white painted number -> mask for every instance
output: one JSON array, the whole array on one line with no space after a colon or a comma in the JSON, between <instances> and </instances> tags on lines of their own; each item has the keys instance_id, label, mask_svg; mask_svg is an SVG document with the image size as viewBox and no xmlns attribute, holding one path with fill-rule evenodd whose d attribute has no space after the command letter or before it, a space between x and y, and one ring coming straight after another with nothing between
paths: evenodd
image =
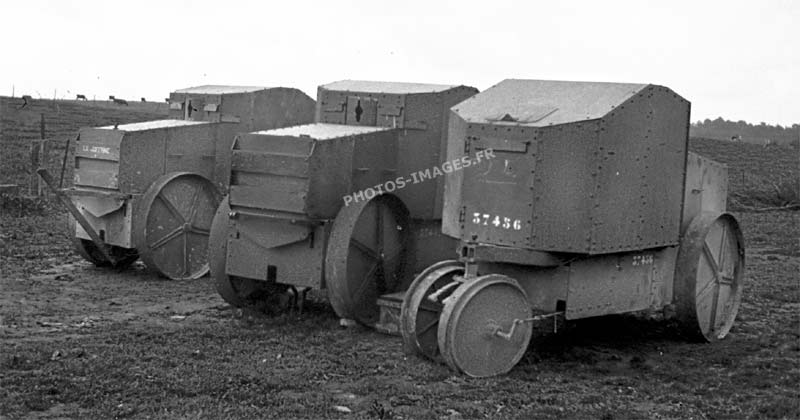
<instances>
[{"instance_id":1,"label":"white painted number","mask_svg":"<svg viewBox=\"0 0 800 420\"><path fill-rule=\"evenodd\" d=\"M634 255L632 258L632 265L635 266L652 265L654 261L653 255L651 254L644 254L642 255Z\"/></svg>"},{"instance_id":2,"label":"white painted number","mask_svg":"<svg viewBox=\"0 0 800 420\"><path fill-rule=\"evenodd\" d=\"M490 224L497 228L520 230L522 229L522 221L519 219L512 219L508 217L502 217L498 215L494 215L477 212L473 212L472 223L478 225L487 226Z\"/></svg>"}]
</instances>

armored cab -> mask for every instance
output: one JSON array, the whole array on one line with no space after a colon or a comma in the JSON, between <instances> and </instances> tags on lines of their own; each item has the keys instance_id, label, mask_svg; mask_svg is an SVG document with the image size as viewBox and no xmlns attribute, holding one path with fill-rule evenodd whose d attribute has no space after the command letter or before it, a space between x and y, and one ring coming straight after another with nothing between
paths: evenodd
<instances>
[{"instance_id":1,"label":"armored cab","mask_svg":"<svg viewBox=\"0 0 800 420\"><path fill-rule=\"evenodd\" d=\"M233 145L229 194L215 217L211 235L211 270L221 296L238 307L269 293L293 287L327 288L335 310L342 316L372 325L378 320L377 297L406 287L415 271L451 254L458 242L441 234L440 220L443 176L422 178L415 173L440 166L444 160L449 108L478 91L464 86L355 81L341 81L319 87L316 124L240 134Z\"/></svg>"},{"instance_id":2,"label":"armored cab","mask_svg":"<svg viewBox=\"0 0 800 420\"><path fill-rule=\"evenodd\" d=\"M447 149L448 160L484 158L484 162L447 175L444 195L443 233L459 240L458 261L441 261L424 270L405 292L398 323L408 350L435 360L442 360L452 368L471 376L489 376L508 372L522 357L531 339L533 322L556 322L619 313L674 307L688 334L707 342L724 338L733 324L741 297L744 268L744 243L736 218L724 211L727 180L724 166L687 151L690 104L668 88L657 85L526 80L506 80L452 108Z\"/></svg>"},{"instance_id":3,"label":"armored cab","mask_svg":"<svg viewBox=\"0 0 800 420\"><path fill-rule=\"evenodd\" d=\"M254 86L232 86L207 85L177 90L171 93L169 99L170 105L169 118L180 120L236 123L235 133L248 132L309 122L313 121L313 112L309 116L309 107L314 105L313 100L299 90L291 88L270 88Z\"/></svg>"},{"instance_id":4,"label":"armored cab","mask_svg":"<svg viewBox=\"0 0 800 420\"><path fill-rule=\"evenodd\" d=\"M206 253L208 229L228 179L231 144L237 132L280 127L311 122L313 118L314 101L297 89L224 86L201 86L177 91L170 94L170 115L173 119L82 129L76 145L74 187L62 192L73 199L65 201L77 220L75 245L81 255L98 265L126 265L141 256L149 267L170 278L196 278L208 271Z\"/></svg>"},{"instance_id":5,"label":"armored cab","mask_svg":"<svg viewBox=\"0 0 800 420\"><path fill-rule=\"evenodd\" d=\"M472 154L481 149L492 149L496 158L490 161L488 171L468 169L448 177L445 198L444 233L464 240L545 251L598 254L678 244L683 194L683 177L686 156L690 104L666 87L640 84L507 80L454 108L450 129L459 136L451 136L448 150L452 157Z\"/></svg>"}]
</instances>

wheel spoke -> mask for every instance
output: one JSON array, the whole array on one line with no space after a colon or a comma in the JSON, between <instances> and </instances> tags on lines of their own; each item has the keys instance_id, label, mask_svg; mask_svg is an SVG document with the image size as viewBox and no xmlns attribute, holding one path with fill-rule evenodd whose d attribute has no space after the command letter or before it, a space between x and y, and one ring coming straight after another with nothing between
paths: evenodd
<instances>
[{"instance_id":1,"label":"wheel spoke","mask_svg":"<svg viewBox=\"0 0 800 420\"><path fill-rule=\"evenodd\" d=\"M718 281L719 273L719 266L717 263L717 261L713 255L713 253L704 240L703 247L703 252L706 258L707 262L708 262L715 277L715 281Z\"/></svg>"},{"instance_id":2,"label":"wheel spoke","mask_svg":"<svg viewBox=\"0 0 800 420\"><path fill-rule=\"evenodd\" d=\"M378 203L376 203L376 228L377 250L378 256L382 256L384 248L383 227L383 210L382 206Z\"/></svg>"},{"instance_id":3,"label":"wheel spoke","mask_svg":"<svg viewBox=\"0 0 800 420\"><path fill-rule=\"evenodd\" d=\"M380 255L366 245L362 242L354 237L352 237L350 241L351 245L352 245L368 257L373 260L380 260Z\"/></svg>"},{"instance_id":4,"label":"wheel spoke","mask_svg":"<svg viewBox=\"0 0 800 420\"><path fill-rule=\"evenodd\" d=\"M701 290L696 293L696 297L699 298L705 295L709 289L710 289L718 284L718 283L715 279L711 279L713 280L708 281L702 290Z\"/></svg>"},{"instance_id":5,"label":"wheel spoke","mask_svg":"<svg viewBox=\"0 0 800 420\"><path fill-rule=\"evenodd\" d=\"M718 264L718 269L720 270L724 269L725 259L725 255L727 248L727 229L723 224L719 248L719 257L717 258Z\"/></svg>"},{"instance_id":6,"label":"wheel spoke","mask_svg":"<svg viewBox=\"0 0 800 420\"><path fill-rule=\"evenodd\" d=\"M710 333L716 330L716 326L717 310L719 302L720 288L718 283L715 285L713 298L711 306L711 311L709 315L709 331Z\"/></svg>"},{"instance_id":7,"label":"wheel spoke","mask_svg":"<svg viewBox=\"0 0 800 420\"><path fill-rule=\"evenodd\" d=\"M198 205L200 194L203 185L198 185L195 189L191 200L190 213L188 218L186 222L193 223L196 217L197 211L199 206Z\"/></svg>"},{"instance_id":8,"label":"wheel spoke","mask_svg":"<svg viewBox=\"0 0 800 420\"><path fill-rule=\"evenodd\" d=\"M435 326L438 325L439 321L438 317L435 317L433 320L420 329L415 331L416 335L419 336L428 331Z\"/></svg>"},{"instance_id":9,"label":"wheel spoke","mask_svg":"<svg viewBox=\"0 0 800 420\"><path fill-rule=\"evenodd\" d=\"M355 298L360 298L366 289L366 287L372 280L372 275L376 272L380 265L380 261L376 261L364 276L359 286L356 290L351 296L357 301L359 300Z\"/></svg>"},{"instance_id":10,"label":"wheel spoke","mask_svg":"<svg viewBox=\"0 0 800 420\"><path fill-rule=\"evenodd\" d=\"M160 194L156 197L164 204L167 209L174 217L178 218L180 223L185 223L186 220L184 218L178 210L172 203L171 201L166 198L163 194Z\"/></svg>"},{"instance_id":11,"label":"wheel spoke","mask_svg":"<svg viewBox=\"0 0 800 420\"><path fill-rule=\"evenodd\" d=\"M190 226L188 231L192 233L199 234L205 236L209 236L210 234L210 230L208 229L203 228L195 226Z\"/></svg>"},{"instance_id":12,"label":"wheel spoke","mask_svg":"<svg viewBox=\"0 0 800 420\"><path fill-rule=\"evenodd\" d=\"M420 304L417 311L424 311L434 313L440 313L444 305L439 302L430 302L425 299Z\"/></svg>"},{"instance_id":13,"label":"wheel spoke","mask_svg":"<svg viewBox=\"0 0 800 420\"><path fill-rule=\"evenodd\" d=\"M188 270L190 256L189 247L188 235L183 235L183 273L184 275L189 274L189 268Z\"/></svg>"},{"instance_id":14,"label":"wheel spoke","mask_svg":"<svg viewBox=\"0 0 800 420\"><path fill-rule=\"evenodd\" d=\"M179 226L174 229L148 246L153 250L160 248L173 239L179 236L184 231L183 226Z\"/></svg>"}]
</instances>

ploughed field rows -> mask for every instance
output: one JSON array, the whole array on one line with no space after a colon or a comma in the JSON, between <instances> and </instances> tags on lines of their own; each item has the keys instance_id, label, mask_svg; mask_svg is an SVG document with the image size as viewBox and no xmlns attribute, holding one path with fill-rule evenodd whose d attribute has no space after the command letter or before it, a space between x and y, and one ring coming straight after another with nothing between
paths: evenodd
<instances>
[{"instance_id":1,"label":"ploughed field rows","mask_svg":"<svg viewBox=\"0 0 800 420\"><path fill-rule=\"evenodd\" d=\"M60 140L53 143L48 163L52 168L60 168L63 157L65 141L69 138L74 138L81 127L102 126L167 118L168 107L167 103L139 103L133 102L128 106L114 105L105 101L96 102L37 100L29 100L27 105L23 107L24 101L20 98L0 97L0 184L14 184L25 185L28 180L30 140L40 138L40 125L41 113L45 116L46 137Z\"/></svg>"},{"instance_id":2,"label":"ploughed field rows","mask_svg":"<svg viewBox=\"0 0 800 420\"><path fill-rule=\"evenodd\" d=\"M540 330L521 363L507 376L489 379L470 379L455 375L444 366L404 355L400 339L360 329L341 329L333 312L321 301L315 301L304 312L273 315L242 313L223 303L207 277L196 281L167 281L151 275L138 264L122 272L96 269L69 252L65 216L0 217L4 246L0 287L0 414L10 418L59 416L77 418L239 418L344 417L369 418L800 418L800 293L797 282L800 258L795 242L800 233L799 212L739 213L748 245L746 285L740 316L728 338L715 344L688 344L671 322L645 316L616 316L565 324L554 334Z\"/></svg>"},{"instance_id":3,"label":"ploughed field rows","mask_svg":"<svg viewBox=\"0 0 800 420\"><path fill-rule=\"evenodd\" d=\"M750 208L780 207L790 204L800 204L800 149L796 146L771 145L766 147L753 144L710 139L692 138L690 142L690 150L727 165L729 169L729 208L742 210Z\"/></svg>"}]
</instances>

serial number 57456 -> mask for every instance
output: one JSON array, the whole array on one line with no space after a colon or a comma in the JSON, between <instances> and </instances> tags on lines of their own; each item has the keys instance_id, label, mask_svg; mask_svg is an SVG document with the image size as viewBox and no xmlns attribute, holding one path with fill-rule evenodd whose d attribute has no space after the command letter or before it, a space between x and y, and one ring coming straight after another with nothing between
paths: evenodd
<instances>
[{"instance_id":1,"label":"serial number 57456","mask_svg":"<svg viewBox=\"0 0 800 420\"><path fill-rule=\"evenodd\" d=\"M473 213L472 220L473 224L487 226L491 225L497 228L520 230L522 229L522 223L520 219L512 219L508 217L502 217L498 215L493 215L477 212Z\"/></svg>"}]
</instances>

